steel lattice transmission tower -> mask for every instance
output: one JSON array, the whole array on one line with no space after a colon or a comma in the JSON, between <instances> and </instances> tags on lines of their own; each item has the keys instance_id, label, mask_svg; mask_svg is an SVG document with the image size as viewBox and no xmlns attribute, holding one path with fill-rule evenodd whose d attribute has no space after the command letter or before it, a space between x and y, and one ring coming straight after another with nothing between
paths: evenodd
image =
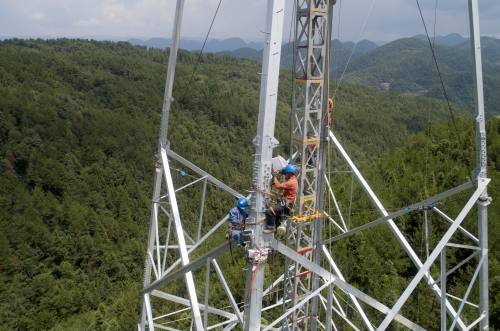
<instances>
[{"instance_id":1,"label":"steel lattice transmission tower","mask_svg":"<svg viewBox=\"0 0 500 331\"><path fill-rule=\"evenodd\" d=\"M454 329L467 330L477 326L482 330L488 330L488 272L487 207L490 201L487 191L487 174L486 139L478 10L478 0L469 0L469 15L475 74L477 122L477 167L472 180L449 190L389 213L379 199L328 125L327 116L333 0L294 0L295 23L293 96L291 124L290 160L299 167L299 188L294 217L287 220L287 235L283 240L263 231L264 215L269 199L273 150L278 144L274 133L282 41L285 0L267 0L267 7L257 134L253 142L256 148L253 172L253 189L250 196L251 212L246 228L247 244L244 251L248 263L246 277L237 287L245 287L244 294L235 294L235 284L228 283L224 270L225 265L219 265L217 258L231 250L229 241L217 241L227 222L227 215L214 223L204 217L205 204L213 186L235 199L244 196L170 149L167 137L169 117L184 4L184 0L178 0L169 57L161 124L144 275L144 287L141 293L142 310L138 330L219 329L229 330L242 326L246 330L269 330L278 328L287 330L352 329L385 330L394 321L409 329L422 330L420 325L401 315L400 311L421 281L425 283L440 303L441 330ZM337 261L331 245L376 226L386 226L418 271L391 308L352 285L342 274L343 266ZM345 222L335 194L336 183L329 180L327 157L330 147L381 215L374 220L350 226ZM434 215L448 225L437 242L431 243L426 235L427 255L419 256L398 226L398 218L409 213L424 214L426 229L429 215ZM196 226L186 220L178 202L184 190L199 189L200 207ZM447 292L447 277L467 263L474 265L474 271L460 296ZM466 191L471 191L461 211L454 217L437 207L437 202ZM270 253L284 255L283 273L275 279L267 266ZM471 250L472 254L452 267L447 260L447 250ZM477 279L479 283L476 310L464 313ZM476 204L478 209L475 229L467 229L464 220ZM175 164L189 171L190 182L182 182L171 170ZM215 276L226 299L224 306L211 290ZM325 196L334 202L334 208L325 205ZM237 302L236 297L244 297L243 302ZM352 308L348 312L343 301Z\"/></svg>"}]
</instances>

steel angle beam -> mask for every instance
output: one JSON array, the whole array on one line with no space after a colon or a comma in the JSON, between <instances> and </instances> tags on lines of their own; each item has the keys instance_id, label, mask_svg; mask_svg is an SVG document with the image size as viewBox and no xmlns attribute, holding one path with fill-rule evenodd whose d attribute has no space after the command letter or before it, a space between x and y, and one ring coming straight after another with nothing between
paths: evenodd
<instances>
[{"instance_id":1,"label":"steel angle beam","mask_svg":"<svg viewBox=\"0 0 500 331\"><path fill-rule=\"evenodd\" d=\"M330 130L329 136L335 147L350 169L362 187L379 211L382 216L388 215L388 213L377 196L373 191L345 150L339 141ZM390 229L393 233L395 237L417 268L421 268L423 264L419 257L413 249L408 241L393 220L389 219L387 222ZM435 284L435 280L428 272L425 276L433 291L439 299L441 297L441 289ZM456 312L453 306L446 300L446 309L453 318L456 316ZM463 330L467 330L467 327L460 318L458 321L458 326Z\"/></svg>"},{"instance_id":2,"label":"steel angle beam","mask_svg":"<svg viewBox=\"0 0 500 331\"><path fill-rule=\"evenodd\" d=\"M453 267L446 272L446 277L450 276L450 275L468 262L480 254L480 252L479 251L475 251L463 260L461 261ZM439 282L439 280L435 282Z\"/></svg>"},{"instance_id":3,"label":"steel angle beam","mask_svg":"<svg viewBox=\"0 0 500 331\"><path fill-rule=\"evenodd\" d=\"M211 262L216 272L217 276L219 280L222 285L228 299L233 309L234 310L239 322L243 324L244 322L243 317L239 309L230 289L217 262L215 258L211 260Z\"/></svg>"},{"instance_id":4,"label":"steel angle beam","mask_svg":"<svg viewBox=\"0 0 500 331\"><path fill-rule=\"evenodd\" d=\"M168 122L171 105L178 49L180 44L180 34L182 22L184 6L185 0L177 0L174 23L172 33L172 43L170 50L164 96L163 100L161 121L158 144L158 151L160 152L162 147L167 145ZM153 196L153 204L151 210L150 227L146 257L143 286L148 286L151 280L151 273L152 265L147 255L153 250L157 238L158 206L158 202L161 192L161 185L163 173L161 168L157 165L155 177L155 184ZM151 309L148 296L146 295L147 299L142 306L141 317L139 327L140 331L145 329L146 318L151 319L145 315L151 314ZM200 320L195 315L197 328L201 327ZM149 323L150 328L154 331L154 325ZM197 308L193 311L196 312Z\"/></svg>"},{"instance_id":5,"label":"steel angle beam","mask_svg":"<svg viewBox=\"0 0 500 331\"><path fill-rule=\"evenodd\" d=\"M178 192L183 190L201 181L206 179L206 177L201 177L199 178L198 178L187 184L181 187L176 189L175 192Z\"/></svg>"},{"instance_id":6,"label":"steel angle beam","mask_svg":"<svg viewBox=\"0 0 500 331\"><path fill-rule=\"evenodd\" d=\"M437 207L433 207L432 210L436 212L439 215L445 220L449 223L452 224L454 220L451 218L438 208ZM472 240L477 244L479 243L479 239L477 238L467 230L461 226L460 225L459 229L463 234Z\"/></svg>"},{"instance_id":7,"label":"steel angle beam","mask_svg":"<svg viewBox=\"0 0 500 331\"><path fill-rule=\"evenodd\" d=\"M149 296L149 294L145 294L143 297L144 304L145 310L147 317L148 324L149 326L153 326L151 329L154 331L153 320L151 304Z\"/></svg>"},{"instance_id":8,"label":"steel angle beam","mask_svg":"<svg viewBox=\"0 0 500 331\"><path fill-rule=\"evenodd\" d=\"M320 276L326 282L330 281L336 286L345 292L352 294L357 298L374 308L380 312L386 314L390 312L389 308L378 301L342 280L319 265L311 261L306 258L282 243L275 240L272 243L272 247L287 257L300 263L304 267ZM421 326L398 314L395 319L405 326L413 330L424 330Z\"/></svg>"},{"instance_id":9,"label":"steel angle beam","mask_svg":"<svg viewBox=\"0 0 500 331\"><path fill-rule=\"evenodd\" d=\"M291 314L296 310L302 306L308 301L319 294L326 287L331 284L332 280L328 281L324 284L314 291L305 296L302 300L288 310L282 315L277 319L272 322L272 323L265 327L263 331L271 330L273 326L277 324Z\"/></svg>"},{"instance_id":10,"label":"steel angle beam","mask_svg":"<svg viewBox=\"0 0 500 331\"><path fill-rule=\"evenodd\" d=\"M199 175L199 176L204 177L213 184L218 187L234 196L234 197L238 198L245 197L221 181L200 168L191 162L176 153L170 149L166 150L168 156L177 161L181 163Z\"/></svg>"},{"instance_id":11,"label":"steel angle beam","mask_svg":"<svg viewBox=\"0 0 500 331\"><path fill-rule=\"evenodd\" d=\"M222 226L226 224L229 216L227 215L224 217L214 226L199 240L192 245L190 247L188 251L188 255L192 253L195 250L209 238ZM181 259L179 258L169 266L169 268L164 272L167 274L171 272L174 269L181 263Z\"/></svg>"},{"instance_id":12,"label":"steel angle beam","mask_svg":"<svg viewBox=\"0 0 500 331\"><path fill-rule=\"evenodd\" d=\"M478 180L482 178L487 178L488 156L487 158L486 120L484 102L483 73L482 64L480 26L478 0L468 0L469 17L470 41L474 67L475 107L477 112L476 123L476 165L475 174ZM486 189L477 204L478 210L478 233L479 245L481 248L481 254L483 262L479 277L479 301L481 318L479 329L484 330L489 329L489 293L488 286L489 282L488 259L488 206L491 200Z\"/></svg>"},{"instance_id":13,"label":"steel angle beam","mask_svg":"<svg viewBox=\"0 0 500 331\"><path fill-rule=\"evenodd\" d=\"M357 227L332 238L323 241L322 244L327 244L353 235L359 232L370 228L377 225L387 222L387 221L418 210L421 210L426 207L446 198L474 187L473 182L466 182L466 183L426 199L419 202L406 207L401 208L397 211L379 218L375 220Z\"/></svg>"},{"instance_id":14,"label":"steel angle beam","mask_svg":"<svg viewBox=\"0 0 500 331\"><path fill-rule=\"evenodd\" d=\"M190 301L187 299L157 290L153 290L150 295L160 298L173 302L187 306L190 306ZM208 307L203 304L199 304L199 309L204 311L208 309L208 312L214 314L233 320L237 319L236 315L232 314L228 312L214 307L208 306ZM204 331L204 328L200 329Z\"/></svg>"},{"instance_id":15,"label":"steel angle beam","mask_svg":"<svg viewBox=\"0 0 500 331\"><path fill-rule=\"evenodd\" d=\"M188 273L204 265L205 265L207 259L212 259L226 252L230 249L228 241L213 249L204 255L198 258L183 266L174 272L165 275L161 278L153 282L149 286L142 290L142 293L148 293L157 288L183 276Z\"/></svg>"},{"instance_id":16,"label":"steel angle beam","mask_svg":"<svg viewBox=\"0 0 500 331\"><path fill-rule=\"evenodd\" d=\"M360 331L360 329L355 325L351 322L343 310L339 310L332 305L327 303L327 299L325 299L320 293L318 296L320 299L324 308L325 309L329 309L326 307L331 306L332 310L354 330L356 331ZM338 303L337 299L334 300L337 302L336 306L340 309L342 309L340 305L340 303ZM325 321L331 325L334 325L333 320ZM329 329L326 326L325 329Z\"/></svg>"},{"instance_id":17,"label":"steel angle beam","mask_svg":"<svg viewBox=\"0 0 500 331\"><path fill-rule=\"evenodd\" d=\"M171 174L167 155L165 149L161 147L161 158L165 181L167 188L172 217L175 225L175 231L177 239L177 243L179 247L179 251L181 258L182 265L185 266L190 263L186 245L183 228L178 207L175 191ZM191 272L186 272L184 276L191 306L190 305L192 311L194 324L197 330L203 330L203 325L199 308L193 276Z\"/></svg>"},{"instance_id":18,"label":"steel angle beam","mask_svg":"<svg viewBox=\"0 0 500 331\"><path fill-rule=\"evenodd\" d=\"M221 227L226 224L229 217L228 213L220 220L211 229L192 245L190 245L190 247L188 251L188 255L190 254L213 235ZM181 263L181 259L179 258L169 266L169 268L163 273L168 274L174 269ZM250 199L250 195L245 198Z\"/></svg>"},{"instance_id":19,"label":"steel angle beam","mask_svg":"<svg viewBox=\"0 0 500 331\"><path fill-rule=\"evenodd\" d=\"M168 327L158 323L154 323L154 327L162 330L173 331L181 331L181 330L170 327Z\"/></svg>"},{"instance_id":20,"label":"steel angle beam","mask_svg":"<svg viewBox=\"0 0 500 331\"><path fill-rule=\"evenodd\" d=\"M229 214L226 214L223 218L218 221L213 227L198 240L192 245L191 244L188 250L188 255L192 253L195 250L202 244L207 240L218 230L224 225L228 223L227 222L229 218ZM169 268L163 273L168 274L174 269L181 263L181 259L179 258L169 266ZM250 195L245 198L249 199Z\"/></svg>"},{"instance_id":21,"label":"steel angle beam","mask_svg":"<svg viewBox=\"0 0 500 331\"><path fill-rule=\"evenodd\" d=\"M467 302L468 297L476 280L483 265L484 259L487 257L483 255L480 260L476 269L470 281L463 298L461 299L461 303L457 311L457 315L453 321L451 326L450 329L453 330L457 322L457 318L462 312L464 307Z\"/></svg>"},{"instance_id":22,"label":"steel angle beam","mask_svg":"<svg viewBox=\"0 0 500 331\"><path fill-rule=\"evenodd\" d=\"M357 300L352 294L348 293L349 298L350 298L354 305L356 309L360 315L368 330L372 331L374 329L371 323L365 313L363 309ZM342 274L340 270L334 261L331 255L326 246L322 245L322 249L325 256L331 266L335 272L342 281L346 281Z\"/></svg>"},{"instance_id":23,"label":"steel angle beam","mask_svg":"<svg viewBox=\"0 0 500 331\"><path fill-rule=\"evenodd\" d=\"M377 330L385 330L405 303L420 281L423 278L442 250L458 228L469 212L476 203L485 190L490 180L488 179L480 179L477 188L470 198L465 206L459 214L452 225L451 225L430 255L397 301L380 325Z\"/></svg>"}]
</instances>

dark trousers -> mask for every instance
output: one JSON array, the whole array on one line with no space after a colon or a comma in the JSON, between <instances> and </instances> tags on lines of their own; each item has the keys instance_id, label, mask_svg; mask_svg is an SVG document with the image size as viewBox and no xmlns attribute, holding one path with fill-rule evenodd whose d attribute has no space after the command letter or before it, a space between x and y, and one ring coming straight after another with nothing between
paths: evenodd
<instances>
[{"instance_id":1,"label":"dark trousers","mask_svg":"<svg viewBox=\"0 0 500 331\"><path fill-rule=\"evenodd\" d=\"M290 214L290 207L288 204L284 204L278 203L278 204L266 210L265 214L266 216L266 225L269 227L278 227L281 225L282 217Z\"/></svg>"}]
</instances>

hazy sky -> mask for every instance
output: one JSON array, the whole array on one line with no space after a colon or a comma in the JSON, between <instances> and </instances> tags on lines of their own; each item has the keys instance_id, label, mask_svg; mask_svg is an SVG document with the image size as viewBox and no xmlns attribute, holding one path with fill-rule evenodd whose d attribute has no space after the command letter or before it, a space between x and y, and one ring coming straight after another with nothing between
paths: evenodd
<instances>
[{"instance_id":1,"label":"hazy sky","mask_svg":"<svg viewBox=\"0 0 500 331\"><path fill-rule=\"evenodd\" d=\"M133 37L147 38L152 37L170 37L175 0L0 0L0 36L85 37L102 37L127 39ZM424 32L419 16L415 0L343 0L338 0L335 11L335 28L334 35L344 40L370 39L376 41L387 41ZM267 0L223 0L220 12L210 37L218 38L239 37L248 40L261 41ZM436 35L442 35L457 31L464 36L468 35L467 0L419 0L431 35L434 28L434 10L436 2L438 6L437 14ZM219 0L186 0L182 37L201 38L205 34L216 6ZM481 34L500 38L500 0L479 0L481 23ZM372 1L374 5L366 24L366 28L360 36L361 28L370 11ZM285 0L287 7L286 13L289 18L293 1ZM284 39L288 41L289 19Z\"/></svg>"}]
</instances>

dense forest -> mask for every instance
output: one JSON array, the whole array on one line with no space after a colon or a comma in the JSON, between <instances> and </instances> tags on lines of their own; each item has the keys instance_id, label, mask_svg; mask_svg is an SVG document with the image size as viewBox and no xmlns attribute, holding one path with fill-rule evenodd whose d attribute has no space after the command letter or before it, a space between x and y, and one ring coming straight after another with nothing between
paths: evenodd
<instances>
[{"instance_id":1,"label":"dense forest","mask_svg":"<svg viewBox=\"0 0 500 331\"><path fill-rule=\"evenodd\" d=\"M394 41L365 54L353 58L347 70L346 80L352 83L359 83L393 92L444 98L438 75L427 40L421 40L417 38L406 38ZM443 80L446 86L447 94L452 100L470 106L474 105L473 82L473 71L470 42L468 40L457 45L435 45L435 54ZM497 91L500 87L500 39L488 37L481 37L481 44L485 89L485 100L489 113L494 114L500 113L499 105L500 101ZM342 63L340 68L344 69Z\"/></svg>"},{"instance_id":2,"label":"dense forest","mask_svg":"<svg viewBox=\"0 0 500 331\"><path fill-rule=\"evenodd\" d=\"M139 299L153 179L154 160L166 68L166 54L159 50L119 43L61 39L57 40L5 40L0 45L0 330L132 330L139 317ZM334 129L389 210L465 182L474 168L473 110L452 104L458 122L452 125L445 102L436 99L386 93L362 86L343 84L337 92ZM171 115L169 138L173 149L241 192L250 189L254 148L251 142L255 135L261 67L252 61L211 54L203 56L201 64L196 67L197 55L181 50L174 89L175 104ZM407 258L386 239L387 229L378 227L368 233L357 236L334 248L336 258L349 266L346 275L353 283L385 303L392 304L414 271ZM492 203L490 211L490 286L492 327L500 329L500 282L498 206L495 200L500 184L500 118L488 118L488 135ZM281 143L279 153L288 151L291 73L283 70L281 77L276 136ZM418 295L405 306L404 314L430 329L435 329L439 316L429 311L438 301L426 302ZM208 201L207 227L231 207L231 201L215 199ZM353 204L353 222L365 220L376 213L364 210L367 201L360 197ZM241 279L243 262L224 260L220 264L236 282ZM421 221L407 217L402 230L409 236L421 237ZM344 177L335 177L340 196L347 194L351 180ZM392 275L394 282L374 280L369 274ZM442 229L437 224L432 237L434 241ZM450 202L452 212L460 202ZM423 285L417 293L427 293Z\"/></svg>"},{"instance_id":3,"label":"dense forest","mask_svg":"<svg viewBox=\"0 0 500 331\"><path fill-rule=\"evenodd\" d=\"M378 47L370 41L362 40L357 44L333 40L331 48L333 58L331 70L333 77L355 84L360 84L381 90L412 95L427 96L444 99L444 95L426 36L419 35L411 38L398 39ZM446 87L447 96L452 100L468 106L473 106L474 101L473 90L473 68L472 64L470 42L463 37L451 36L438 38L434 45L437 62ZM483 73L483 77L485 84L485 103L490 114L500 114L500 98L497 92L500 87L500 40L492 37L482 37L481 42ZM221 52L232 56L260 61L263 52L248 48L242 48L236 50ZM283 45L282 65L292 68L293 56L291 44Z\"/></svg>"}]
</instances>

